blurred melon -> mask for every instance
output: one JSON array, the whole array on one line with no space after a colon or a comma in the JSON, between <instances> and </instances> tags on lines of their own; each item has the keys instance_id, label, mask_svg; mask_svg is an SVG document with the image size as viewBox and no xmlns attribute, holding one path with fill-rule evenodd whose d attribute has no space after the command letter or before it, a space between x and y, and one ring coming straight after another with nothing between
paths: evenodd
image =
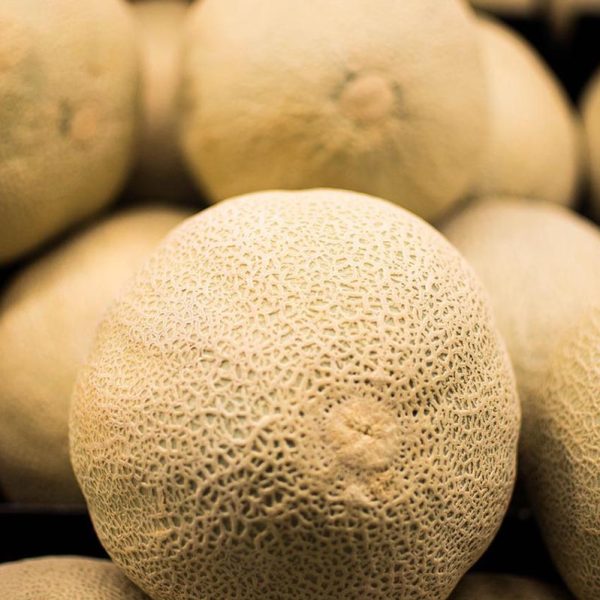
<instances>
[{"instance_id":1,"label":"blurred melon","mask_svg":"<svg viewBox=\"0 0 600 600\"><path fill-rule=\"evenodd\" d=\"M129 172L133 157L138 114L138 70L135 30L127 6L120 0L1 0L0 5L0 179L0 264L17 258L99 210L114 199Z\"/></svg>"},{"instance_id":2,"label":"blurred melon","mask_svg":"<svg viewBox=\"0 0 600 600\"><path fill-rule=\"evenodd\" d=\"M581 135L579 122L560 83L530 45L515 32L499 22L482 17L479 21L480 35L489 77L489 96L491 107L491 130L482 165L471 192L476 197L491 195L511 195L550 201L565 205L573 204L576 198L580 167Z\"/></svg>"},{"instance_id":3,"label":"blurred melon","mask_svg":"<svg viewBox=\"0 0 600 600\"><path fill-rule=\"evenodd\" d=\"M112 216L82 231L24 269L7 287L0 302L0 485L10 499L22 502L51 503L81 503L82 498L69 463L67 427L70 398L77 371L91 346L97 325L108 306L154 247L168 231L187 215L173 209L146 207Z\"/></svg>"},{"instance_id":4,"label":"blurred melon","mask_svg":"<svg viewBox=\"0 0 600 600\"><path fill-rule=\"evenodd\" d=\"M342 188L376 195L394 202L429 220L440 216L464 195L471 185L485 141L488 122L485 75L473 11L461 0L351 0L253 0L202 0L191 9L188 19L182 93L181 139L186 160L195 177L213 202L242 193L271 189Z\"/></svg>"}]
</instances>

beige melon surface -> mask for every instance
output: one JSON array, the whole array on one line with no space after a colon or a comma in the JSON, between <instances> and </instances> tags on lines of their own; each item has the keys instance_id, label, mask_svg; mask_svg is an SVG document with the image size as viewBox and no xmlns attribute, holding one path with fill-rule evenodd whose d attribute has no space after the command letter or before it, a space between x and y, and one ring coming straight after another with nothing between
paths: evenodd
<instances>
[{"instance_id":1,"label":"beige melon surface","mask_svg":"<svg viewBox=\"0 0 600 600\"><path fill-rule=\"evenodd\" d=\"M593 209L597 217L600 218L600 69L591 80L588 85L584 95L581 108L585 130L587 146L588 171L591 187Z\"/></svg>"},{"instance_id":2,"label":"beige melon surface","mask_svg":"<svg viewBox=\"0 0 600 600\"><path fill-rule=\"evenodd\" d=\"M137 22L141 48L142 82L142 126L136 168L129 192L140 198L180 200L190 197L193 193L191 180L185 169L177 139L177 112L179 108L176 96L181 72L181 44L183 36L183 26L189 3L184 0L144 0L133 5L133 12Z\"/></svg>"},{"instance_id":3,"label":"beige melon surface","mask_svg":"<svg viewBox=\"0 0 600 600\"><path fill-rule=\"evenodd\" d=\"M98 322L110 303L161 238L187 215L174 209L142 208L111 217L83 231L25 269L8 285L0 302L0 485L10 499L26 502L79 502L82 498L70 466L68 451L68 408L77 370L90 348Z\"/></svg>"},{"instance_id":4,"label":"beige melon surface","mask_svg":"<svg viewBox=\"0 0 600 600\"><path fill-rule=\"evenodd\" d=\"M489 98L491 109L491 126L488 144L479 174L470 193L476 197L499 194L529 197L568 205L574 203L580 170L581 133L579 122L558 80L530 45L514 31L499 22L481 17L479 24L481 42L489 79Z\"/></svg>"},{"instance_id":5,"label":"beige melon surface","mask_svg":"<svg viewBox=\"0 0 600 600\"><path fill-rule=\"evenodd\" d=\"M462 253L476 270L490 295L498 325L507 344L516 374L522 401L526 402L529 392L538 390L546 375L549 356L557 339L581 318L591 304L600 300L600 233L594 225L565 208L532 200L500 198L492 198L473 203L446 224L441 230Z\"/></svg>"},{"instance_id":6,"label":"beige melon surface","mask_svg":"<svg viewBox=\"0 0 600 600\"><path fill-rule=\"evenodd\" d=\"M532 398L529 406L524 407L526 418L522 439L522 466L529 495L547 545L562 576L579 600L595 600L600 597L600 303L571 331L560 338L550 362L549 374L539 394Z\"/></svg>"},{"instance_id":7,"label":"beige melon surface","mask_svg":"<svg viewBox=\"0 0 600 600\"><path fill-rule=\"evenodd\" d=\"M128 171L133 154L137 111L138 66L134 30L126 5L119 0L90 0L83 2L68 0L3 0L0 4L0 171L0 264L16 258L109 203L115 196Z\"/></svg>"},{"instance_id":8,"label":"beige melon surface","mask_svg":"<svg viewBox=\"0 0 600 600\"><path fill-rule=\"evenodd\" d=\"M71 456L98 534L116 563L155 600L275 600L309 599L443 600L490 542L505 511L513 484L519 412L511 366L477 279L464 260L436 231L408 212L371 196L332 190L269 192L232 199L199 214L172 232L104 320L88 362L78 378L71 417Z\"/></svg>"},{"instance_id":9,"label":"beige melon surface","mask_svg":"<svg viewBox=\"0 0 600 600\"><path fill-rule=\"evenodd\" d=\"M109 561L77 557L45 557L9 563L0 564L0 591L2 600L150 600L138 589Z\"/></svg>"},{"instance_id":10,"label":"beige melon surface","mask_svg":"<svg viewBox=\"0 0 600 600\"><path fill-rule=\"evenodd\" d=\"M187 31L182 98L182 143L187 162L214 202L241 193L272 189L301 189L324 186L354 190L384 197L430 220L440 215L466 192L476 172L488 124L485 75L479 47L477 27L470 8L461 0L380 0L375 7L372 0L292 0L287 2L232 0L203 0L191 8Z\"/></svg>"},{"instance_id":11,"label":"beige melon surface","mask_svg":"<svg viewBox=\"0 0 600 600\"><path fill-rule=\"evenodd\" d=\"M461 582L451 596L449 600L571 600L572 596L565 590L549 584L531 579L507 575L480 573L469 573Z\"/></svg>"}]
</instances>

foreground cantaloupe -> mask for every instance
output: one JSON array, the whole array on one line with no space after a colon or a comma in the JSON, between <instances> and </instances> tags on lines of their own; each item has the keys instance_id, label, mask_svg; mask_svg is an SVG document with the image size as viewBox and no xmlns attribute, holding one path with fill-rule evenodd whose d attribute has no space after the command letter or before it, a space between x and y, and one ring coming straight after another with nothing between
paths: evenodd
<instances>
[{"instance_id":1,"label":"foreground cantaloupe","mask_svg":"<svg viewBox=\"0 0 600 600\"><path fill-rule=\"evenodd\" d=\"M186 216L182 211L158 208L143 208L113 216L87 229L28 267L15 278L4 292L0 305L0 486L10 499L25 502L65 503L82 501L81 495L70 466L68 451L68 407L77 370L91 345L97 324L109 304L162 237Z\"/></svg>"},{"instance_id":2,"label":"foreground cantaloupe","mask_svg":"<svg viewBox=\"0 0 600 600\"><path fill-rule=\"evenodd\" d=\"M0 588L2 600L150 600L138 589L113 565L109 561L79 557L45 557L0 564Z\"/></svg>"},{"instance_id":3,"label":"foreground cantaloupe","mask_svg":"<svg viewBox=\"0 0 600 600\"><path fill-rule=\"evenodd\" d=\"M191 9L187 34L182 95L182 144L189 166L214 202L237 194L270 189L300 189L325 186L356 190L389 199L430 220L440 215L466 192L477 169L487 126L486 85L475 20L469 7L461 0L380 0L375 8L370 0L287 1L204 0Z\"/></svg>"},{"instance_id":4,"label":"foreground cantaloupe","mask_svg":"<svg viewBox=\"0 0 600 600\"><path fill-rule=\"evenodd\" d=\"M508 575L481 573L469 573L461 582L451 596L449 600L572 600L571 595L564 589L539 581L527 578Z\"/></svg>"},{"instance_id":5,"label":"foreground cantaloupe","mask_svg":"<svg viewBox=\"0 0 600 600\"><path fill-rule=\"evenodd\" d=\"M588 161L588 172L590 183L592 205L595 215L600 219L600 69L594 76L589 83L584 94L581 108L585 130L587 155Z\"/></svg>"},{"instance_id":6,"label":"foreground cantaloupe","mask_svg":"<svg viewBox=\"0 0 600 600\"><path fill-rule=\"evenodd\" d=\"M134 32L127 6L120 0L89 0L82 2L67 0L1 0L0 5L0 170L0 264L16 258L109 203L115 196L128 171L133 154L137 111L138 66Z\"/></svg>"},{"instance_id":7,"label":"foreground cantaloupe","mask_svg":"<svg viewBox=\"0 0 600 600\"><path fill-rule=\"evenodd\" d=\"M529 197L569 205L575 201L580 169L580 125L558 80L526 41L505 25L487 18L480 18L479 25L481 42L489 79L489 93L491 124L489 140L479 174L475 179L472 195L476 197L499 194Z\"/></svg>"},{"instance_id":8,"label":"foreground cantaloupe","mask_svg":"<svg viewBox=\"0 0 600 600\"><path fill-rule=\"evenodd\" d=\"M185 168L177 140L177 115L178 107L176 95L178 89L181 65L181 45L183 34L183 26L189 3L184 0L145 0L132 5L133 14L136 18L141 49L142 83L142 124L138 150L137 163L128 193L140 198L182 200L193 195L191 180Z\"/></svg>"},{"instance_id":9,"label":"foreground cantaloupe","mask_svg":"<svg viewBox=\"0 0 600 600\"><path fill-rule=\"evenodd\" d=\"M577 326L559 338L551 358L547 377L540 391L524 408L526 417L522 438L522 466L529 495L544 538L561 575L579 600L595 600L600 598L600 305L585 316Z\"/></svg>"},{"instance_id":10,"label":"foreground cantaloupe","mask_svg":"<svg viewBox=\"0 0 600 600\"><path fill-rule=\"evenodd\" d=\"M333 190L262 193L229 200L190 219L170 234L106 317L75 390L70 429L72 461L102 543L119 566L155 600L297 599L442 600L486 547L501 522L513 485L519 412L511 367L478 280L459 254L436 231L406 211L373 197Z\"/></svg>"},{"instance_id":11,"label":"foreground cantaloupe","mask_svg":"<svg viewBox=\"0 0 600 600\"><path fill-rule=\"evenodd\" d=\"M547 372L549 356L557 339L573 325L600 296L600 233L595 226L567 209L535 200L499 198L490 198L473 203L443 226L442 231L463 254L475 269L489 293L500 330L507 344L516 373L522 402L526 401L529 393L537 391Z\"/></svg>"}]
</instances>

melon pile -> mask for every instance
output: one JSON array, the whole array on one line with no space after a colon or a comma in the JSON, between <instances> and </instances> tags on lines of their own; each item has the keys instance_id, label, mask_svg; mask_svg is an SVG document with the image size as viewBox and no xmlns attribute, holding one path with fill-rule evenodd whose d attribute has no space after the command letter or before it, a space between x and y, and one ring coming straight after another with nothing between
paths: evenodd
<instances>
[{"instance_id":1,"label":"melon pile","mask_svg":"<svg viewBox=\"0 0 600 600\"><path fill-rule=\"evenodd\" d=\"M592 74L578 106L535 46L494 14L553 16L556 33L565 33L580 7L523 0L195 0L0 0L0 530L0 598L10 600L444 600L598 600L600 593L600 230L586 215L600 215L600 75ZM24 512L91 519L97 537L86 553L85 531L66 526L60 541L38 537L49 556L14 544L10 533ZM512 569L496 561L505 523L517 532L510 551ZM532 528L549 554L543 570L526 550Z\"/></svg>"}]
</instances>

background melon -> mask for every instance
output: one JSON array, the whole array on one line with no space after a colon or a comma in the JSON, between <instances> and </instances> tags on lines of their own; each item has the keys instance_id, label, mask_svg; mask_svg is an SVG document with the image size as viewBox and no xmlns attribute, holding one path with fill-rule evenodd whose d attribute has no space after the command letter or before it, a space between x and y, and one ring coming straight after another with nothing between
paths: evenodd
<instances>
[{"instance_id":1,"label":"background melon","mask_svg":"<svg viewBox=\"0 0 600 600\"><path fill-rule=\"evenodd\" d=\"M600 233L595 226L565 208L533 200L501 198L489 198L475 202L444 225L441 230L474 267L490 295L498 325L507 344L516 374L522 401L526 401L530 392L538 390L546 375L549 355L556 340L580 319L593 303L600 299Z\"/></svg>"},{"instance_id":2,"label":"background melon","mask_svg":"<svg viewBox=\"0 0 600 600\"><path fill-rule=\"evenodd\" d=\"M132 9L137 21L141 48L142 84L142 125L138 149L138 160L129 191L134 196L149 199L158 198L176 200L185 200L193 195L193 187L184 165L177 139L177 115L178 107L176 95L178 89L181 65L181 50L184 22L189 4L184 0L144 0L133 5Z\"/></svg>"},{"instance_id":3,"label":"background melon","mask_svg":"<svg viewBox=\"0 0 600 600\"><path fill-rule=\"evenodd\" d=\"M459 254L438 233L412 214L379 199L334 189L299 192L264 192L226 201L188 220L168 236L102 323L87 365L81 370L73 400L70 435L72 461L101 541L118 565L155 600L300 599L442 600L487 546L501 522L513 485L519 412L511 366L477 278Z\"/></svg>"},{"instance_id":4,"label":"background melon","mask_svg":"<svg viewBox=\"0 0 600 600\"><path fill-rule=\"evenodd\" d=\"M567 205L574 203L580 169L580 125L566 95L557 79L529 44L515 32L499 22L480 17L479 24L481 42L489 79L489 98L491 109L491 126L489 139L480 172L471 191L475 197L499 194L529 197Z\"/></svg>"},{"instance_id":5,"label":"background melon","mask_svg":"<svg viewBox=\"0 0 600 600\"><path fill-rule=\"evenodd\" d=\"M77 370L91 345L97 324L109 304L162 237L185 216L184 212L156 207L139 209L111 217L87 229L26 268L8 285L0 304L0 484L8 497L21 502L77 502L83 500L70 466L68 451L68 407Z\"/></svg>"},{"instance_id":6,"label":"background melon","mask_svg":"<svg viewBox=\"0 0 600 600\"><path fill-rule=\"evenodd\" d=\"M600 218L600 69L589 83L583 97L581 107L585 129L587 147L588 169L591 187L593 209L597 217Z\"/></svg>"},{"instance_id":7,"label":"background melon","mask_svg":"<svg viewBox=\"0 0 600 600\"><path fill-rule=\"evenodd\" d=\"M203 0L190 9L183 74L181 140L188 165L214 202L238 194L269 189L301 189L326 186L367 192L393 201L430 220L440 215L466 192L476 172L488 122L485 75L480 54L477 27L471 11L463 0L380 0L375 7L370 0L254 0Z\"/></svg>"},{"instance_id":8,"label":"background melon","mask_svg":"<svg viewBox=\"0 0 600 600\"><path fill-rule=\"evenodd\" d=\"M600 597L600 303L573 330L558 338L543 387L524 407L525 415L521 450L524 478L534 510L550 552L561 574L579 600L595 600Z\"/></svg>"},{"instance_id":9,"label":"background melon","mask_svg":"<svg viewBox=\"0 0 600 600\"><path fill-rule=\"evenodd\" d=\"M67 0L3 0L0 4L0 177L0 263L9 261L29 251L51 237L100 209L114 198L128 172L133 153L136 126L138 69L135 34L126 5L120 0L89 0L82 2Z\"/></svg>"},{"instance_id":10,"label":"background melon","mask_svg":"<svg viewBox=\"0 0 600 600\"><path fill-rule=\"evenodd\" d=\"M572 600L572 596L565 589L532 579L507 575L480 573L470 573L464 578L451 596L449 600Z\"/></svg>"},{"instance_id":11,"label":"background melon","mask_svg":"<svg viewBox=\"0 0 600 600\"><path fill-rule=\"evenodd\" d=\"M108 561L77 557L46 557L0 564L0 589L4 600L150 600L139 590L113 565Z\"/></svg>"}]
</instances>

